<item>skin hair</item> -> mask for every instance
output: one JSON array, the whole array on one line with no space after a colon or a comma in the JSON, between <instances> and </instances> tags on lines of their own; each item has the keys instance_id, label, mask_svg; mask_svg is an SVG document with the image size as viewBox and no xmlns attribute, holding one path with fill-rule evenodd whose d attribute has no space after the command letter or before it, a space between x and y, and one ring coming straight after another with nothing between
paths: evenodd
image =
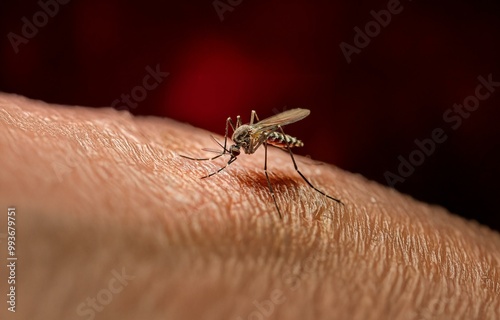
<instances>
[{"instance_id":1,"label":"skin hair","mask_svg":"<svg viewBox=\"0 0 500 320\"><path fill-rule=\"evenodd\" d=\"M500 235L488 228L453 215L440 207L423 203L352 173L296 155L297 162L304 175L321 190L342 200L340 205L315 192L297 175L286 152L272 148L268 149L270 177L284 219L279 218L271 198L263 170L263 149L252 155L241 155L227 170L208 179L199 179L223 165L225 161L201 162L191 161L178 155L203 156L202 147L216 147L208 132L168 119L132 116L124 111L59 106L8 94L0 94L0 191L0 223L5 233L8 207L16 207L16 319L421 319L500 319ZM2 268L2 289L8 273ZM3 249L7 239L1 238ZM2 314L8 312L4 303Z\"/></svg>"}]
</instances>

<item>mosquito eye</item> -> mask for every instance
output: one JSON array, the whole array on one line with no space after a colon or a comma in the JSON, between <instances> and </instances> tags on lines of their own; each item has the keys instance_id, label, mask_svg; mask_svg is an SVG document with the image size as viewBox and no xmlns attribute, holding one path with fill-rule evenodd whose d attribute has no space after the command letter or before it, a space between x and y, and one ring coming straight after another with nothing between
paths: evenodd
<instances>
[{"instance_id":1,"label":"mosquito eye","mask_svg":"<svg viewBox=\"0 0 500 320\"><path fill-rule=\"evenodd\" d=\"M233 146L231 149L231 154L235 156L238 156L240 153L240 149L236 147Z\"/></svg>"}]
</instances>

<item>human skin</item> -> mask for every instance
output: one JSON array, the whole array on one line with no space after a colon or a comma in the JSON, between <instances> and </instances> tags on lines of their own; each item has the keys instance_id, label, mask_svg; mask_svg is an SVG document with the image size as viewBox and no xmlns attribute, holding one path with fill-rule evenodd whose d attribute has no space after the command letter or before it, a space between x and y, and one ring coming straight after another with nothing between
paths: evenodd
<instances>
[{"instance_id":1,"label":"human skin","mask_svg":"<svg viewBox=\"0 0 500 320\"><path fill-rule=\"evenodd\" d=\"M283 217L279 218L268 189L263 170L263 149L252 155L242 154L227 170L208 179L199 178L219 168L225 161L199 162L183 159L179 154L194 156L206 155L200 148L216 146L208 132L172 120L149 117L134 117L124 111L57 106L12 95L0 94L0 227L5 236L8 207L16 207L16 287L16 314L8 312L6 304L1 308L2 319L23 319L499 319L500 312L500 235L486 227L450 214L443 208L422 203L364 178L332 166L296 156L300 169L314 185L345 203L340 205L309 188L294 170L288 154L272 147L269 151L270 176ZM6 262L6 239L2 237L1 258ZM8 276L5 267L0 269L2 289Z\"/></svg>"}]
</instances>

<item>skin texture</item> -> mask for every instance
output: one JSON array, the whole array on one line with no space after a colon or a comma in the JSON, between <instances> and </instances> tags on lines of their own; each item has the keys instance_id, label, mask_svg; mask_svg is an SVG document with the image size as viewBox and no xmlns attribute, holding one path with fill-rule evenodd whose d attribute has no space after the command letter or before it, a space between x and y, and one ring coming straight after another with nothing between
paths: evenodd
<instances>
[{"instance_id":1,"label":"skin texture","mask_svg":"<svg viewBox=\"0 0 500 320\"><path fill-rule=\"evenodd\" d=\"M167 119L135 117L124 111L57 106L3 93L0 97L0 187L1 233L6 231L7 207L16 206L17 310L11 319L433 319L496 319L500 317L500 236L487 228L452 215L442 208L425 204L336 167L296 156L301 171L317 187L342 200L344 206L325 198L307 186L295 172L287 152L269 148L269 168L278 203L285 217L280 221L269 193L263 170L263 149L250 156L242 154L225 172L203 180L198 178L223 166L224 161L198 162L188 160L177 155L206 156L202 147L217 148L208 132ZM4 267L0 269L2 289L8 276ZM0 311L3 319L7 313L5 304ZM3 260L7 252L1 249Z\"/></svg>"}]
</instances>

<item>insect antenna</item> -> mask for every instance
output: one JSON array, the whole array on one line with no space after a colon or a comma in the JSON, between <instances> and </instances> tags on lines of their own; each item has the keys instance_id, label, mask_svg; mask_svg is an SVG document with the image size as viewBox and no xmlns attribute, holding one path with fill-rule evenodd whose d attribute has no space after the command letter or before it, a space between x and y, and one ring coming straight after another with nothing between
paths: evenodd
<instances>
[{"instance_id":1,"label":"insect antenna","mask_svg":"<svg viewBox=\"0 0 500 320\"><path fill-rule=\"evenodd\" d=\"M231 153L212 135L211 134L211 138L223 149L222 154L220 151L213 149L207 148L203 148L202 150L214 153L218 153L219 154L215 156L210 158L195 158L179 154L179 156L180 156L187 159L198 161L207 161L214 160L226 154L227 154Z\"/></svg>"}]
</instances>

